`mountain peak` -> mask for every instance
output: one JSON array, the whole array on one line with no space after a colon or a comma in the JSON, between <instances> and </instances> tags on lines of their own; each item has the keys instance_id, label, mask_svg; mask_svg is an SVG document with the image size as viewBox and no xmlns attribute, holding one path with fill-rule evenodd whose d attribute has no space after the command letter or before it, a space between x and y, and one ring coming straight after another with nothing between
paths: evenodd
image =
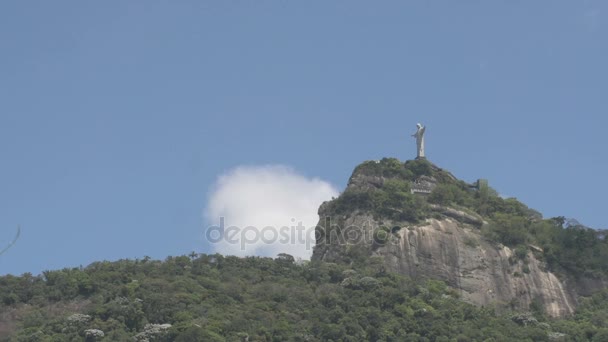
<instances>
[{"instance_id":1,"label":"mountain peak","mask_svg":"<svg viewBox=\"0 0 608 342\"><path fill-rule=\"evenodd\" d=\"M482 179L469 183L459 179L448 171L423 158L402 162L394 157L362 162L355 168L343 193L337 198L323 204L318 211L321 219L317 228L317 243L313 255L313 260L354 263L360 258L381 257L387 269L414 277L425 277L445 281L470 302L481 305L509 303L521 309L527 309L536 300L541 302L549 315L558 316L572 313L578 294L589 292L589 287L577 285L583 271L602 279L606 277L597 257L593 263L588 263L588 256L573 247L574 241L581 241L554 219L545 220L540 213L513 198L503 198ZM608 246L602 242L595 231L588 229L580 231L588 238L586 247L598 253L608 252Z\"/></svg>"}]
</instances>

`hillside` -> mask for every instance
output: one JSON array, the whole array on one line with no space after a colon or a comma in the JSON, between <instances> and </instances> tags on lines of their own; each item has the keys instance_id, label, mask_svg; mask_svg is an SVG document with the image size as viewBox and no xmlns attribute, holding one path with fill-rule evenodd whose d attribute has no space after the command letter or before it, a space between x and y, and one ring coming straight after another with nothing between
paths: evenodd
<instances>
[{"instance_id":1,"label":"hillside","mask_svg":"<svg viewBox=\"0 0 608 342\"><path fill-rule=\"evenodd\" d=\"M357 261L350 265L320 262L297 264L286 254L275 259L251 257L243 258L193 254L159 261L145 259L95 263L83 269L68 269L46 272L41 276L0 276L0 340L5 341L328 341L544 341L561 339L604 341L608 334L608 293L604 292L582 302L576 315L566 320L551 320L537 306L532 313L497 313L492 307L480 308L459 300L456 292L439 281L414 281L407 277L387 271L378 257Z\"/></svg>"}]
</instances>

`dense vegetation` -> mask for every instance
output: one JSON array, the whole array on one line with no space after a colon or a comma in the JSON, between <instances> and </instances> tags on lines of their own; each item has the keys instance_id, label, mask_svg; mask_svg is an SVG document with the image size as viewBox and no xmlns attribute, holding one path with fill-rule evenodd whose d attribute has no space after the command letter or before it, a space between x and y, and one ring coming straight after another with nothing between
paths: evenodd
<instances>
[{"instance_id":1,"label":"dense vegetation","mask_svg":"<svg viewBox=\"0 0 608 342\"><path fill-rule=\"evenodd\" d=\"M432 174L431 164L423 160L410 161L404 164L393 158L385 158L378 162L372 161L363 163L356 168L353 175L361 175L386 178L380 187L372 189L366 189L350 187L337 198L329 203L329 211L336 214L349 213L357 210L370 211L378 218L386 218L401 221L417 222L427 216L429 212L426 201L410 192L412 182L420 176Z\"/></svg>"},{"instance_id":2,"label":"dense vegetation","mask_svg":"<svg viewBox=\"0 0 608 342\"><path fill-rule=\"evenodd\" d=\"M149 259L94 263L88 267L45 272L40 276L25 275L0 277L0 331L4 331L4 341L132 341L135 336L138 340L163 341L359 341L546 341L566 334L570 341L605 341L608 334L608 293L601 293L584 301L576 315L569 320L550 321L540 312L533 314L498 314L491 308L478 308L458 300L452 290L437 280L417 283L397 274L387 273L378 259L361 258L349 266L327 263L297 263L288 255L280 255L277 259L224 257L220 255L193 255L171 257L162 262Z\"/></svg>"},{"instance_id":3,"label":"dense vegetation","mask_svg":"<svg viewBox=\"0 0 608 342\"><path fill-rule=\"evenodd\" d=\"M340 214L358 210L371 212L376 218L415 223L425 218L440 215L430 209L429 204L453 207L482 217L488 224L481 228L483 235L490 241L503 244L520 251L519 255L525 255L530 246L537 257L546 261L551 270L561 273L579 276L603 277L608 275L608 240L604 238L604 232L591 229L578 225L566 227L564 217L543 219L541 214L513 198L502 198L485 182L470 184L457 179L444 170L438 168L426 160L411 160L403 163L393 158L385 158L379 161L369 161L357 166L352 177L361 176L369 177L377 185L372 188L350 187L337 199L328 204L329 212ZM415 195L410 192L411 185L423 176L432 177L437 183L431 194L426 197ZM373 178L382 178L381 183Z\"/></svg>"}]
</instances>

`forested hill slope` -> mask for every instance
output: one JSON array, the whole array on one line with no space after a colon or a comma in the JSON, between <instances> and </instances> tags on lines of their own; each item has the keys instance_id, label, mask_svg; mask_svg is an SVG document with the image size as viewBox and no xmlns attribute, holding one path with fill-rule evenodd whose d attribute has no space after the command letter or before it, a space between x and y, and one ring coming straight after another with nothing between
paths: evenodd
<instances>
[{"instance_id":1,"label":"forested hill slope","mask_svg":"<svg viewBox=\"0 0 608 342\"><path fill-rule=\"evenodd\" d=\"M481 308L462 302L455 291L439 281L417 282L399 274L388 272L379 257L356 261L349 265L322 262L296 263L287 255L281 255L277 259L224 257L220 255L191 255L157 261L146 259L95 263L85 268L49 271L40 276L0 276L0 341L304 341L547 341L551 340L604 341L608 340L608 293L600 293L582 302L574 316L564 320L549 319L538 306L530 313L496 313L491 307Z\"/></svg>"},{"instance_id":2,"label":"forested hill slope","mask_svg":"<svg viewBox=\"0 0 608 342\"><path fill-rule=\"evenodd\" d=\"M312 259L349 264L355 259L379 256L389 270L413 277L443 280L456 290L463 299L479 305L527 310L533 305L541 306L547 314L557 317L567 316L573 312L581 295L586 296L605 287L608 269L608 240L604 239L604 233L580 226L566 226L564 217L544 219L541 214L513 198L503 199L483 180L469 183L459 180L450 173L423 159L401 162L391 157L378 161L367 161L356 168L345 191L338 198L323 204L319 211L321 219L317 228L317 243Z\"/></svg>"}]
</instances>

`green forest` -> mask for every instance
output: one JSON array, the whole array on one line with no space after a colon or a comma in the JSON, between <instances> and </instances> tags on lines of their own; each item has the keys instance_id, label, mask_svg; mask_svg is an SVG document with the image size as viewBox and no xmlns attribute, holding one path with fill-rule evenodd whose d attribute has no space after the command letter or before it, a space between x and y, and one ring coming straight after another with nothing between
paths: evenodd
<instances>
[{"instance_id":1,"label":"green forest","mask_svg":"<svg viewBox=\"0 0 608 342\"><path fill-rule=\"evenodd\" d=\"M457 294L442 282L430 280L417 282L400 275L386 272L378 258L363 259L350 265L315 262L297 262L289 255L283 254L274 259L255 257L240 258L217 255L193 255L170 257L163 261L148 259L93 263L87 267L44 272L41 276L0 276L0 298L2 302L0 327L1 341L296 341L604 341L608 340L608 291L583 300L574 317L561 320L550 319L538 310L527 313L501 312L491 307L479 308L459 300Z\"/></svg>"}]
</instances>

